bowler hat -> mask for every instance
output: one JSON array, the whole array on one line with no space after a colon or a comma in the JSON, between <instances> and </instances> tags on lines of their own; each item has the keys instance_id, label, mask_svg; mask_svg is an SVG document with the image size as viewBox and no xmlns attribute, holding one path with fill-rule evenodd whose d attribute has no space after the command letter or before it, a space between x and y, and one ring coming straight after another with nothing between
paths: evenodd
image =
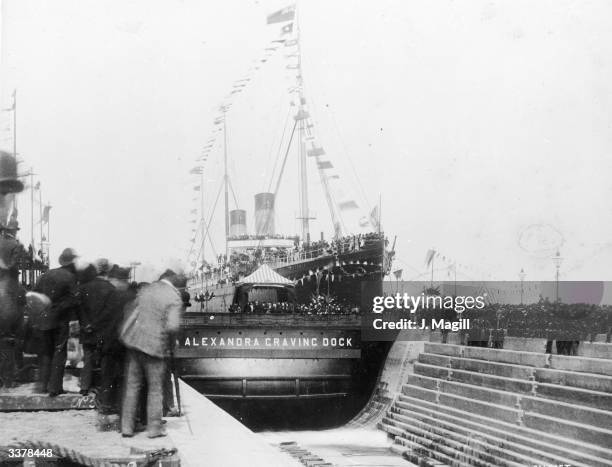
<instances>
[{"instance_id":1,"label":"bowler hat","mask_svg":"<svg viewBox=\"0 0 612 467\"><path fill-rule=\"evenodd\" d=\"M129 280L130 274L130 269L128 268L121 267L115 263L108 274L109 278L113 278L121 280Z\"/></svg>"},{"instance_id":2,"label":"bowler hat","mask_svg":"<svg viewBox=\"0 0 612 467\"><path fill-rule=\"evenodd\" d=\"M73 248L67 248L62 251L58 261L61 266L66 266L73 263L74 261L78 256Z\"/></svg>"},{"instance_id":3,"label":"bowler hat","mask_svg":"<svg viewBox=\"0 0 612 467\"><path fill-rule=\"evenodd\" d=\"M175 272L171 269L166 269L161 275L159 278L159 280L163 280L164 279L169 280L174 276L176 276L176 272Z\"/></svg>"},{"instance_id":4,"label":"bowler hat","mask_svg":"<svg viewBox=\"0 0 612 467\"><path fill-rule=\"evenodd\" d=\"M15 158L10 154L0 150L0 194L15 193L23 191L24 187L23 183L18 179L17 172L17 163Z\"/></svg>"}]
</instances>

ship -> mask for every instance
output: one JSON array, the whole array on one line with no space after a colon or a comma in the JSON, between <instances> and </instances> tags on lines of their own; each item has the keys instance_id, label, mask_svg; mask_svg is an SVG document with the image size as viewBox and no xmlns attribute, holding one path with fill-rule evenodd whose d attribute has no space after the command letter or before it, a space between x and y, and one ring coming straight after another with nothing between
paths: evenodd
<instances>
[{"instance_id":1,"label":"ship","mask_svg":"<svg viewBox=\"0 0 612 467\"><path fill-rule=\"evenodd\" d=\"M227 116L231 104L223 103L214 124L221 127L224 171L221 187L225 194L225 254L218 254L210 263L204 260L204 249L213 215L207 219L202 205L199 232L201 244L192 240L191 275L188 286L194 304L184 313L177 338L176 367L182 379L252 429L320 428L341 425L359 412L370 396L390 344L362 339L362 319L371 309L373 297L381 295L384 277L390 272L394 254L395 239L391 244L381 227L381 205L369 206L359 225L359 233L347 232L342 217L344 211L359 208L355 201L338 201L332 188L331 163L322 147L317 145L303 84L299 28L296 7L289 7L269 16L268 24L282 24L282 38L272 41L274 47L288 49L296 75L293 90L296 103L289 123L292 128L277 181L273 191L254 193L254 232L248 233L246 209L229 209L229 191L233 190L228 173ZM275 210L280 182L287 160L292 157L298 168L298 235L281 235L275 229ZM311 239L310 225L313 215L309 207L308 172L314 168L319 175L331 221L329 240L323 234L315 240ZM203 185L203 169L200 165L191 172L201 176ZM212 140L207 144L206 152L214 145Z\"/></svg>"}]
</instances>

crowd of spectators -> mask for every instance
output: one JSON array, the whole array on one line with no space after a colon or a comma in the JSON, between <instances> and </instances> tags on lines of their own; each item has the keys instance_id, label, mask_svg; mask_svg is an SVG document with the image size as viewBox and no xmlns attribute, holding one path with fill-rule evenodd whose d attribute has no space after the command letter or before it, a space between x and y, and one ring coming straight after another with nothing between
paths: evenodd
<instances>
[{"instance_id":1,"label":"crowd of spectators","mask_svg":"<svg viewBox=\"0 0 612 467\"><path fill-rule=\"evenodd\" d=\"M483 309L474 309L458 314L451 312L452 316L444 316L449 319L469 318L472 330L491 330L502 329L507 330L508 335L517 337L546 338L557 340L584 340L593 335L610 333L612 326L612 306L581 303L569 303L556 302L541 298L538 302L527 304L487 304ZM440 310L427 310L422 313L427 314L424 318L440 317Z\"/></svg>"},{"instance_id":2,"label":"crowd of spectators","mask_svg":"<svg viewBox=\"0 0 612 467\"><path fill-rule=\"evenodd\" d=\"M251 301L241 310L239 305L234 304L229 307L230 313L238 313L242 312L246 313L263 314L290 314L313 315L340 315L359 314L360 310L358 306L350 304L344 300L338 300L332 297L326 296L313 296L307 303L281 302L269 302Z\"/></svg>"},{"instance_id":3,"label":"crowd of spectators","mask_svg":"<svg viewBox=\"0 0 612 467\"><path fill-rule=\"evenodd\" d=\"M232 237L232 239L244 240L287 239L294 240L294 248L263 247L241 252L235 251L228 256L223 254L218 255L215 263L204 262L193 278L199 280L203 279L219 281L219 283L234 282L249 274L265 263L287 262L326 256L335 256L373 247L383 240L387 241L382 233L371 232L365 234L351 235L329 241L323 239L313 242L300 244L298 237L270 236L258 236L248 235Z\"/></svg>"},{"instance_id":4,"label":"crowd of spectators","mask_svg":"<svg viewBox=\"0 0 612 467\"><path fill-rule=\"evenodd\" d=\"M274 235L250 235L247 234L243 235L236 235L228 237L228 240L266 240L270 239L281 240L291 240L295 242L299 241L299 237L295 236L286 236L278 234Z\"/></svg>"}]
</instances>

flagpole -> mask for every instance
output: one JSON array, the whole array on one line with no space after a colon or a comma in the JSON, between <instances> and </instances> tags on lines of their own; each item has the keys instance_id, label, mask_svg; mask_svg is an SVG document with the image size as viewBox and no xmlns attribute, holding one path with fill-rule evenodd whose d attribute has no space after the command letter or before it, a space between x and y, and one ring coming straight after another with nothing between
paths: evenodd
<instances>
[{"instance_id":1,"label":"flagpole","mask_svg":"<svg viewBox=\"0 0 612 467\"><path fill-rule=\"evenodd\" d=\"M434 267L435 253L435 249L434 252L432 256L431 265L431 280L430 287L433 288L434 272Z\"/></svg>"},{"instance_id":2,"label":"flagpole","mask_svg":"<svg viewBox=\"0 0 612 467\"><path fill-rule=\"evenodd\" d=\"M381 231L381 227L382 211L382 206L381 193L379 193L379 201L378 226L378 232L380 235Z\"/></svg>"},{"instance_id":3,"label":"flagpole","mask_svg":"<svg viewBox=\"0 0 612 467\"><path fill-rule=\"evenodd\" d=\"M201 217L202 233L201 254L200 252L201 260L201 289L205 288L204 287L204 273L205 251L206 232L205 229L205 215L204 208L205 210L204 201L204 188L205 190L204 181L204 172L202 169L200 190L201 192ZM196 261L196 268L197 266L197 259Z\"/></svg>"},{"instance_id":4,"label":"flagpole","mask_svg":"<svg viewBox=\"0 0 612 467\"><path fill-rule=\"evenodd\" d=\"M43 211L42 202L42 190L39 185L38 191L39 193L39 212L40 232L40 242L41 240L40 249L42 253L43 247L43 230L42 209ZM41 256L41 260L43 259Z\"/></svg>"},{"instance_id":5,"label":"flagpole","mask_svg":"<svg viewBox=\"0 0 612 467\"><path fill-rule=\"evenodd\" d=\"M17 91L18 90L14 89L12 97L13 97L13 155L16 163L19 164L17 157ZM13 207L16 208L17 206L17 197L13 195Z\"/></svg>"},{"instance_id":6,"label":"flagpole","mask_svg":"<svg viewBox=\"0 0 612 467\"><path fill-rule=\"evenodd\" d=\"M31 202L31 244L33 251L34 249L34 195L34 191L33 174L34 176L33 168L31 168L30 173L30 180Z\"/></svg>"}]
</instances>

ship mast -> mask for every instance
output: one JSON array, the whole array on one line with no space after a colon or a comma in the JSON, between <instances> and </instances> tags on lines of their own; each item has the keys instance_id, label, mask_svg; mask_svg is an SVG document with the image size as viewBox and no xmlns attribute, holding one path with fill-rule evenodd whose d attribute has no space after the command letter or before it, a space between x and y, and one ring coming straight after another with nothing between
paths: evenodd
<instances>
[{"instance_id":1,"label":"ship mast","mask_svg":"<svg viewBox=\"0 0 612 467\"><path fill-rule=\"evenodd\" d=\"M298 164L299 184L298 188L299 192L300 212L298 217L301 221L301 227L302 241L309 243L310 239L309 222L312 218L309 211L308 186L307 153L305 139L305 133L308 114L305 108L305 100L303 92L303 87L302 64L299 19L299 9L296 8L296 16L295 20L296 28L297 60L297 67L298 75L297 79L299 92L299 109L295 119L298 121L298 150L299 162Z\"/></svg>"},{"instance_id":2,"label":"ship mast","mask_svg":"<svg viewBox=\"0 0 612 467\"><path fill-rule=\"evenodd\" d=\"M228 249L229 227L229 183L227 163L228 159L227 150L227 138L226 115L226 108L224 105L223 110L223 122L224 144L224 196L225 218L225 252L226 260L229 255Z\"/></svg>"}]
</instances>

